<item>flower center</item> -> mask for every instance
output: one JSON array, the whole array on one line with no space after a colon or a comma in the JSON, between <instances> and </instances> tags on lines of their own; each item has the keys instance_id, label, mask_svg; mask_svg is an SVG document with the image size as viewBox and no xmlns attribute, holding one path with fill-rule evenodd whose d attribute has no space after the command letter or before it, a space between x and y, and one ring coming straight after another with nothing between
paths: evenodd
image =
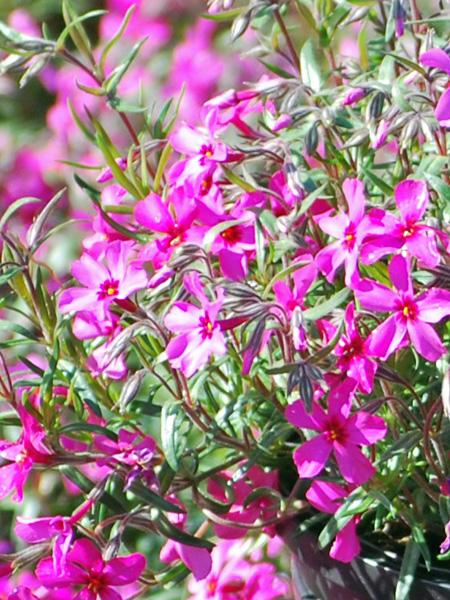
<instances>
[{"instance_id":1,"label":"flower center","mask_svg":"<svg viewBox=\"0 0 450 600\"><path fill-rule=\"evenodd\" d=\"M210 177L205 177L202 181L200 187L200 194L203 196L207 194L210 190L212 186L212 178Z\"/></svg>"},{"instance_id":2,"label":"flower center","mask_svg":"<svg viewBox=\"0 0 450 600\"><path fill-rule=\"evenodd\" d=\"M416 303L410 300L406 300L402 306L401 309L402 316L407 320L412 320L416 319L418 315L418 311Z\"/></svg>"},{"instance_id":3,"label":"flower center","mask_svg":"<svg viewBox=\"0 0 450 600\"><path fill-rule=\"evenodd\" d=\"M220 234L222 238L226 243L230 244L234 244L240 241L241 239L241 232L239 226L235 225L237 226L233 226L226 229Z\"/></svg>"},{"instance_id":4,"label":"flower center","mask_svg":"<svg viewBox=\"0 0 450 600\"><path fill-rule=\"evenodd\" d=\"M118 295L119 287L119 280L106 280L101 284L100 289L97 293L98 299L101 300L114 297Z\"/></svg>"},{"instance_id":5,"label":"flower center","mask_svg":"<svg viewBox=\"0 0 450 600\"><path fill-rule=\"evenodd\" d=\"M211 158L212 157L214 153L211 145L203 145L200 150L201 154L207 158Z\"/></svg>"},{"instance_id":6,"label":"flower center","mask_svg":"<svg viewBox=\"0 0 450 600\"><path fill-rule=\"evenodd\" d=\"M353 224L350 224L347 228L344 233L344 241L347 248L352 249L353 249L354 246L356 242L356 233L355 228Z\"/></svg>"},{"instance_id":7,"label":"flower center","mask_svg":"<svg viewBox=\"0 0 450 600\"><path fill-rule=\"evenodd\" d=\"M214 329L216 325L210 320L209 315L205 312L205 316L201 317L199 321L199 322L202 332L203 339L208 338L206 339L211 339Z\"/></svg>"},{"instance_id":8,"label":"flower center","mask_svg":"<svg viewBox=\"0 0 450 600\"><path fill-rule=\"evenodd\" d=\"M339 422L332 418L326 425L325 432L328 442L334 443L333 442L343 443L347 440L347 435L345 430Z\"/></svg>"},{"instance_id":9,"label":"flower center","mask_svg":"<svg viewBox=\"0 0 450 600\"><path fill-rule=\"evenodd\" d=\"M87 589L92 592L96 594L100 592L104 587L104 582L101 580L103 579L101 575L91 575L89 581L89 583Z\"/></svg>"}]
</instances>

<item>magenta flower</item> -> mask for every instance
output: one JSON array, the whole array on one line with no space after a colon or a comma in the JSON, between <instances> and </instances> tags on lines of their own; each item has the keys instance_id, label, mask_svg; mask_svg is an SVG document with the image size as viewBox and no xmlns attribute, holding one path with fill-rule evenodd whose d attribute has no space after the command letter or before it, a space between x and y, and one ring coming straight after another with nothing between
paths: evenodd
<instances>
[{"instance_id":1,"label":"magenta flower","mask_svg":"<svg viewBox=\"0 0 450 600\"><path fill-rule=\"evenodd\" d=\"M248 262L249 256L255 251L255 238L254 215L249 213L242 218L242 224L233 224L233 215L229 215L231 218L229 227L218 234L213 243L211 249L213 253L217 254L222 272L224 276L232 280L237 281L244 279L248 272ZM222 222L226 224L226 218Z\"/></svg>"},{"instance_id":2,"label":"magenta flower","mask_svg":"<svg viewBox=\"0 0 450 600\"><path fill-rule=\"evenodd\" d=\"M328 398L328 413L326 413L318 403L314 403L312 414L306 412L303 402L299 400L288 406L285 412L286 419L300 429L308 429L319 432L320 434L305 442L294 452L293 458L301 478L312 478L322 472L332 452L343 477L348 482L357 485L362 485L372 477L375 470L368 458L361 452L360 446L371 445L385 437L387 428L383 419L363 411L359 411L350 416L353 395L356 383L353 379L347 379L330 392Z\"/></svg>"},{"instance_id":3,"label":"magenta flower","mask_svg":"<svg viewBox=\"0 0 450 600\"><path fill-rule=\"evenodd\" d=\"M272 600L285 598L289 596L289 585L277 575L274 565L263 562L256 564L251 563L243 557L244 549L239 542L222 541L212 550L212 569L207 578L201 581L189 580L190 600Z\"/></svg>"},{"instance_id":4,"label":"magenta flower","mask_svg":"<svg viewBox=\"0 0 450 600\"><path fill-rule=\"evenodd\" d=\"M345 96L343 102L343 106L349 106L354 104L358 102L366 96L369 90L360 87L356 87L349 90Z\"/></svg>"},{"instance_id":5,"label":"magenta flower","mask_svg":"<svg viewBox=\"0 0 450 600\"><path fill-rule=\"evenodd\" d=\"M160 551L160 560L165 563L169 564L179 559L189 568L197 581L205 579L211 571L212 563L211 554L208 549L189 545L170 539L169 538ZM186 512L182 513L169 513L168 517L172 524L182 530L184 530L187 519ZM184 508L177 498L172 495L166 498L171 502L179 506L184 509Z\"/></svg>"},{"instance_id":6,"label":"magenta flower","mask_svg":"<svg viewBox=\"0 0 450 600\"><path fill-rule=\"evenodd\" d=\"M376 362L370 358L370 353L367 346L367 341L360 336L354 317L355 307L352 301L346 308L344 319L346 332L340 339L335 349L334 353L339 357L337 361L337 367L350 378L357 382L360 390L364 393L369 393L373 390L374 377L377 367Z\"/></svg>"},{"instance_id":7,"label":"magenta flower","mask_svg":"<svg viewBox=\"0 0 450 600\"><path fill-rule=\"evenodd\" d=\"M97 461L100 466L113 462L131 467L131 469L127 475L125 489L129 487L137 477L144 477L149 485L153 484L156 480L153 468L154 459L157 447L153 438L149 436L142 436L137 433L128 431L124 429L119 430L117 442L105 436L99 435L95 436L94 443L95 448L105 454L107 458Z\"/></svg>"},{"instance_id":8,"label":"magenta flower","mask_svg":"<svg viewBox=\"0 0 450 600\"><path fill-rule=\"evenodd\" d=\"M363 262L370 264L375 262L384 256L396 252L399 248L406 247L410 255L415 257L428 267L435 267L439 262L440 258L435 239L435 230L431 227L420 223L429 203L429 195L425 181L408 179L399 183L395 189L395 200L400 213L400 219L390 214L385 214L382 219L385 229L384 233L368 240L364 246L361 255Z\"/></svg>"},{"instance_id":9,"label":"magenta flower","mask_svg":"<svg viewBox=\"0 0 450 600\"><path fill-rule=\"evenodd\" d=\"M160 196L152 193L145 199L137 203L134 214L137 222L151 231L163 234L157 240L146 245L140 256L141 260L150 260L156 269L162 267L170 258L175 249L184 242L201 243L202 237L199 227L193 227L193 223L197 213L197 204L193 198L188 198L183 194L174 192L168 202L163 202Z\"/></svg>"},{"instance_id":10,"label":"magenta flower","mask_svg":"<svg viewBox=\"0 0 450 600\"><path fill-rule=\"evenodd\" d=\"M435 112L435 116L440 125L443 127L450 128L450 88L448 88L441 96L436 106Z\"/></svg>"},{"instance_id":11,"label":"magenta flower","mask_svg":"<svg viewBox=\"0 0 450 600\"><path fill-rule=\"evenodd\" d=\"M247 532L246 525L250 525L258 519L265 520L275 516L278 506L274 506L273 498L269 494L261 496L251 502L248 501L249 496L255 489L262 488L278 490L278 472L267 472L255 465L247 471L244 477L234 482L227 473L221 473L222 483L231 487L234 498L233 505L229 511L221 516L231 524L214 524L214 532L219 538L232 539L244 537ZM208 482L208 492L222 503L227 503L228 498L223 485L210 478Z\"/></svg>"},{"instance_id":12,"label":"magenta flower","mask_svg":"<svg viewBox=\"0 0 450 600\"><path fill-rule=\"evenodd\" d=\"M319 221L320 228L329 235L339 239L321 250L316 257L316 263L321 272L325 275L329 282L333 281L338 268L344 264L345 268L345 284L353 288L359 279L357 264L362 242L369 233L374 233L380 224L369 216L365 216L365 200L363 183L357 179L345 179L343 186L343 190L349 209L349 214L339 211L335 217L323 216Z\"/></svg>"},{"instance_id":13,"label":"magenta flower","mask_svg":"<svg viewBox=\"0 0 450 600\"><path fill-rule=\"evenodd\" d=\"M43 542L47 540L54 539L53 546L53 565L56 573L62 573L66 564L66 560L74 535L73 526L91 509L93 502L89 500L80 506L70 517L57 516L51 517L45 517L34 519L26 519L19 516L16 521L15 534L31 544Z\"/></svg>"},{"instance_id":14,"label":"magenta flower","mask_svg":"<svg viewBox=\"0 0 450 600\"><path fill-rule=\"evenodd\" d=\"M408 262L402 255L397 255L392 258L389 267L389 273L394 289L388 287L371 280L363 279L355 293L363 308L376 312L392 312L393 314L373 331L367 341L369 350L373 355L385 360L398 348L402 346L408 337L419 354L429 361L436 361L447 351L430 323L436 323L450 314L450 291L434 288L418 295L414 295Z\"/></svg>"},{"instance_id":15,"label":"magenta flower","mask_svg":"<svg viewBox=\"0 0 450 600\"><path fill-rule=\"evenodd\" d=\"M15 487L16 492L12 500L21 501L23 497L23 489L27 478L35 464L50 464L53 459L53 454L47 447L44 442L46 438L46 433L38 421L28 412L20 404L17 408L22 425L22 434L17 442L0 441L0 458L4 459L5 463L0 468L0 499L4 498L10 494Z\"/></svg>"},{"instance_id":16,"label":"magenta flower","mask_svg":"<svg viewBox=\"0 0 450 600\"><path fill-rule=\"evenodd\" d=\"M450 56L443 50L439 48L433 48L425 52L420 55L419 59L422 64L431 68L436 68L447 73L450 77Z\"/></svg>"},{"instance_id":17,"label":"magenta flower","mask_svg":"<svg viewBox=\"0 0 450 600\"><path fill-rule=\"evenodd\" d=\"M111 243L106 249L103 262L97 260L87 253L83 254L80 259L74 262L71 269L72 275L85 287L75 287L64 290L60 297L59 305L62 313L85 311L95 312L102 318L106 318L108 309L111 303L125 300L133 293L147 287L148 282L146 273L133 262L134 254L133 244L117 240Z\"/></svg>"},{"instance_id":18,"label":"magenta flower","mask_svg":"<svg viewBox=\"0 0 450 600\"><path fill-rule=\"evenodd\" d=\"M314 481L306 494L308 501L317 509L322 512L333 514L338 510L342 499L348 497L348 491L336 483L317 480ZM360 552L360 543L356 533L356 527L359 517L355 515L337 534L330 550L330 556L335 559L345 563L351 562Z\"/></svg>"},{"instance_id":19,"label":"magenta flower","mask_svg":"<svg viewBox=\"0 0 450 600\"><path fill-rule=\"evenodd\" d=\"M217 318L223 302L223 291L220 287L216 289L217 298L213 303L209 300L204 291L199 275L195 272L184 278L185 287L200 301L201 308L186 302L176 302L166 316L164 322L167 328L178 335L171 340L167 347L167 355L172 366L180 370L188 377L192 376L195 372L206 364L211 356L223 356L226 352L226 343Z\"/></svg>"},{"instance_id":20,"label":"magenta flower","mask_svg":"<svg viewBox=\"0 0 450 600\"><path fill-rule=\"evenodd\" d=\"M75 585L78 589L78 593L74 596L74 600L121 600L122 597L116 588L136 582L146 567L146 559L142 554L136 553L123 557L114 558L108 561L103 560L100 552L93 542L87 539L78 539L73 545L67 556L66 566L62 573L55 570L53 560L49 558L41 559L36 568L36 575L39 581L47 588L70 588Z\"/></svg>"}]
</instances>

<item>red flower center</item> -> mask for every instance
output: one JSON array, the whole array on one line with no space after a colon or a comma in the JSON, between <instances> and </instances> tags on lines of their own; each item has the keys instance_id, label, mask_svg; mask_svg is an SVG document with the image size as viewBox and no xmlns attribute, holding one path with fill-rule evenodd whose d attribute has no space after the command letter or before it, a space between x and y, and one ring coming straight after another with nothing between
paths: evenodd
<instances>
[{"instance_id":1,"label":"red flower center","mask_svg":"<svg viewBox=\"0 0 450 600\"><path fill-rule=\"evenodd\" d=\"M351 339L346 338L342 338L340 345L342 352L342 356L348 359L350 359L356 356L360 356L364 354L364 340L360 336L356 336Z\"/></svg>"},{"instance_id":2,"label":"red flower center","mask_svg":"<svg viewBox=\"0 0 450 600\"><path fill-rule=\"evenodd\" d=\"M324 431L326 435L328 442L332 442L345 443L347 438L347 434L344 428L340 422L332 418L327 423Z\"/></svg>"},{"instance_id":3,"label":"red flower center","mask_svg":"<svg viewBox=\"0 0 450 600\"><path fill-rule=\"evenodd\" d=\"M99 574L90 574L89 581L89 583L87 587L88 590L96 594L100 592L105 589L105 582L102 574L101 573Z\"/></svg>"},{"instance_id":4,"label":"red flower center","mask_svg":"<svg viewBox=\"0 0 450 600\"><path fill-rule=\"evenodd\" d=\"M356 232L355 228L353 224L350 224L347 228L344 233L344 240L345 246L349 249L353 249L355 245L356 241Z\"/></svg>"},{"instance_id":5,"label":"red flower center","mask_svg":"<svg viewBox=\"0 0 450 600\"><path fill-rule=\"evenodd\" d=\"M214 154L212 146L210 145L211 144L207 145L206 144L201 147L200 151L202 155L208 158L211 158L213 155Z\"/></svg>"},{"instance_id":6,"label":"red flower center","mask_svg":"<svg viewBox=\"0 0 450 600\"><path fill-rule=\"evenodd\" d=\"M220 234L223 240L227 243L231 245L236 243L240 241L242 236L242 233L239 226L237 225L226 229Z\"/></svg>"},{"instance_id":7,"label":"red flower center","mask_svg":"<svg viewBox=\"0 0 450 600\"><path fill-rule=\"evenodd\" d=\"M401 312L402 315L405 320L414 320L417 318L418 314L418 309L416 303L412 300L405 300L403 304L402 304L400 308Z\"/></svg>"},{"instance_id":8,"label":"red flower center","mask_svg":"<svg viewBox=\"0 0 450 600\"><path fill-rule=\"evenodd\" d=\"M100 289L97 293L98 299L101 300L114 297L118 295L119 287L119 280L106 280L101 284Z\"/></svg>"},{"instance_id":9,"label":"red flower center","mask_svg":"<svg viewBox=\"0 0 450 600\"><path fill-rule=\"evenodd\" d=\"M205 316L201 317L199 321L200 326L202 330L202 335L203 339L208 338L206 339L211 339L214 330L216 326L217 325L213 323L209 317L210 316L206 313L205 312Z\"/></svg>"}]
</instances>

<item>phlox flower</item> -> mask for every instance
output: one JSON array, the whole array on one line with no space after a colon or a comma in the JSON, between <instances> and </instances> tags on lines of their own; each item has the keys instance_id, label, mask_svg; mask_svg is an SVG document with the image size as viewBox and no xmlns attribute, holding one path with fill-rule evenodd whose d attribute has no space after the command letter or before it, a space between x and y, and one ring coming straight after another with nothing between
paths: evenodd
<instances>
[{"instance_id":1,"label":"phlox flower","mask_svg":"<svg viewBox=\"0 0 450 600\"><path fill-rule=\"evenodd\" d=\"M0 441L0 458L6 462L0 467L0 499L6 498L15 488L16 492L12 499L16 501L21 501L23 497L23 489L27 478L35 464L50 464L53 459L53 453L45 446L46 432L37 420L20 404L17 408L23 429L20 437L17 442Z\"/></svg>"},{"instance_id":2,"label":"phlox flower","mask_svg":"<svg viewBox=\"0 0 450 600\"><path fill-rule=\"evenodd\" d=\"M161 234L159 238L147 245L140 254L140 260L150 260L156 269L167 263L175 249L184 242L201 243L203 231L198 227L192 226L197 215L197 205L194 199L184 196L181 190L173 192L168 201L164 202L159 195L152 193L145 199L137 203L134 212L136 221L151 231Z\"/></svg>"},{"instance_id":3,"label":"phlox flower","mask_svg":"<svg viewBox=\"0 0 450 600\"><path fill-rule=\"evenodd\" d=\"M179 369L188 377L192 376L195 372L206 364L211 356L223 356L226 352L226 343L217 318L223 303L223 292L222 288L216 288L217 299L212 303L206 295L197 272L185 276L184 282L185 286L191 294L199 300L201 308L193 304L185 302L175 302L165 318L164 323L169 330L177 334L169 343L166 352L172 367Z\"/></svg>"},{"instance_id":4,"label":"phlox flower","mask_svg":"<svg viewBox=\"0 0 450 600\"><path fill-rule=\"evenodd\" d=\"M234 500L233 505L227 513L220 515L231 524L224 524L214 523L215 534L219 537L227 539L243 538L247 532L246 525L250 525L258 519L266 520L275 515L278 506L274 506L274 499L269 494L261 496L248 503L248 498L253 491L259 488L278 490L278 472L266 472L255 464L247 471L243 477L235 481L226 473L221 474L222 485L211 478L208 482L208 492L221 502L227 503L227 496L225 486L232 489Z\"/></svg>"},{"instance_id":5,"label":"phlox flower","mask_svg":"<svg viewBox=\"0 0 450 600\"><path fill-rule=\"evenodd\" d=\"M348 491L343 487L335 483L318 480L314 481L306 494L308 501L317 509L322 512L333 514L338 510L342 500L348 496ZM330 550L330 556L335 559L345 563L351 562L360 552L360 543L356 533L356 527L359 517L355 516L337 533L334 541Z\"/></svg>"},{"instance_id":6,"label":"phlox flower","mask_svg":"<svg viewBox=\"0 0 450 600\"><path fill-rule=\"evenodd\" d=\"M116 442L106 436L96 435L94 439L94 447L105 454L107 458L97 461L100 466L113 462L130 467L130 471L127 475L125 489L129 487L137 477L143 476L149 485L155 483L156 479L153 468L153 463L156 451L156 444L153 438L149 436L142 437L137 433L130 432L124 429L120 429Z\"/></svg>"},{"instance_id":7,"label":"phlox flower","mask_svg":"<svg viewBox=\"0 0 450 600\"><path fill-rule=\"evenodd\" d=\"M99 549L89 539L77 539L68 554L64 571L60 572L55 570L52 558L45 558L39 562L36 568L36 575L39 581L47 588L66 589L75 586L79 589L73 600L121 600L122 596L116 588L136 582L146 567L146 559L142 554L136 553L123 557L118 557L107 561L103 559Z\"/></svg>"},{"instance_id":8,"label":"phlox flower","mask_svg":"<svg viewBox=\"0 0 450 600\"><path fill-rule=\"evenodd\" d=\"M270 563L260 562L254 564L243 557L244 549L239 542L227 541L220 541L212 552L212 569L207 578L197 582L192 577L189 583L190 600L272 600L286 598L289 594L289 586L282 578L277 575L274 565Z\"/></svg>"},{"instance_id":9,"label":"phlox flower","mask_svg":"<svg viewBox=\"0 0 450 600\"><path fill-rule=\"evenodd\" d=\"M409 338L416 351L429 361L437 361L446 351L438 335L430 324L438 322L450 314L450 292L439 288L433 288L417 295L414 294L408 261L402 255L396 255L391 260L389 267L389 273L394 289L388 287L372 280L364 279L355 291L356 296L363 308L376 312L389 312L393 313L371 333L367 341L367 346L371 354L385 360Z\"/></svg>"},{"instance_id":10,"label":"phlox flower","mask_svg":"<svg viewBox=\"0 0 450 600\"><path fill-rule=\"evenodd\" d=\"M387 427L383 419L363 411L350 414L356 381L348 379L330 391L328 398L328 412L324 411L318 403L314 401L312 413L308 414L301 399L287 406L285 413L286 419L298 428L316 431L318 435L301 444L295 451L293 456L300 478L312 478L322 472L331 454L333 453L340 471L346 481L356 485L362 485L374 475L375 470L369 459L360 451L360 446L369 446L384 438L387 431Z\"/></svg>"},{"instance_id":11,"label":"phlox flower","mask_svg":"<svg viewBox=\"0 0 450 600\"><path fill-rule=\"evenodd\" d=\"M444 72L450 76L450 56L443 50L439 48L434 48L420 55L420 62L426 66L436 68ZM450 127L450 87L441 95L435 110L435 116L440 125L444 127Z\"/></svg>"},{"instance_id":12,"label":"phlox flower","mask_svg":"<svg viewBox=\"0 0 450 600\"><path fill-rule=\"evenodd\" d=\"M228 218L230 221L230 226L219 233L212 244L211 249L212 253L217 254L222 273L226 277L232 280L237 281L244 279L248 272L248 264L249 256L255 251L255 235L254 214L249 212L240 219L241 223L237 224L232 222L237 215L230 214L221 221L225 225Z\"/></svg>"},{"instance_id":13,"label":"phlox flower","mask_svg":"<svg viewBox=\"0 0 450 600\"><path fill-rule=\"evenodd\" d=\"M63 291L60 297L59 304L60 309L63 314L71 312L89 311L98 314L100 319L106 318L109 307L114 302L119 303L125 300L133 293L146 287L148 282L146 273L143 269L137 266L134 260L134 244L117 240L109 245L105 251L103 261L94 259L90 254L84 253L81 258L73 263L70 273L84 286L69 288Z\"/></svg>"},{"instance_id":14,"label":"phlox flower","mask_svg":"<svg viewBox=\"0 0 450 600\"><path fill-rule=\"evenodd\" d=\"M362 338L358 330L355 320L355 307L352 301L347 307L345 311L344 321L346 330L340 339L334 351L335 355L338 356L337 367L348 377L355 380L358 384L360 390L364 393L369 393L373 390L374 377L377 367L376 362L370 358L370 353L367 346L367 340Z\"/></svg>"},{"instance_id":15,"label":"phlox flower","mask_svg":"<svg viewBox=\"0 0 450 600\"><path fill-rule=\"evenodd\" d=\"M385 255L394 253L400 248L404 247L410 255L415 257L428 267L434 267L439 263L440 257L436 244L434 228L420 223L429 203L429 195L425 181L408 179L401 182L396 186L394 194L396 203L400 213L400 219L391 214L385 214L382 219L384 232L373 239L368 239L363 248L361 254L362 261L368 264L374 263Z\"/></svg>"},{"instance_id":16,"label":"phlox flower","mask_svg":"<svg viewBox=\"0 0 450 600\"><path fill-rule=\"evenodd\" d=\"M64 571L67 556L74 537L74 526L90 509L93 503L92 501L87 501L80 506L70 517L64 517L59 515L52 517L44 517L32 519L17 517L15 529L15 534L30 544L43 542L47 540L53 539L53 565L56 573Z\"/></svg>"},{"instance_id":17,"label":"phlox flower","mask_svg":"<svg viewBox=\"0 0 450 600\"><path fill-rule=\"evenodd\" d=\"M165 563L169 564L177 560L181 560L191 571L196 580L201 580L208 576L211 570L212 565L211 554L208 549L185 544L172 539L168 539L160 551L160 560ZM187 519L186 512L182 513L168 513L168 517L172 524L182 530L184 530ZM172 495L167 498L172 503L184 508L177 498Z\"/></svg>"},{"instance_id":18,"label":"phlox flower","mask_svg":"<svg viewBox=\"0 0 450 600\"><path fill-rule=\"evenodd\" d=\"M340 210L335 217L325 216L318 221L319 226L323 231L337 240L319 251L316 257L316 263L321 272L325 275L329 282L333 281L337 270L341 265L345 265L345 282L347 286L354 287L359 279L357 264L362 242L369 233L373 233L381 225L370 216L365 214L365 200L363 183L357 179L347 178L343 184L343 191L348 204L349 210L348 214Z\"/></svg>"}]
</instances>

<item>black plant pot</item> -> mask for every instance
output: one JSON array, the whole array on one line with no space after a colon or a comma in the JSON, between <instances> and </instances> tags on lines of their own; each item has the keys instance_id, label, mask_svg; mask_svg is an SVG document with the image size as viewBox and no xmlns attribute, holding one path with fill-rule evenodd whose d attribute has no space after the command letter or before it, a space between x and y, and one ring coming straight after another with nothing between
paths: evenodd
<instances>
[{"instance_id":1,"label":"black plant pot","mask_svg":"<svg viewBox=\"0 0 450 600\"><path fill-rule=\"evenodd\" d=\"M294 533L295 527L290 526L281 532L292 552L292 582L295 600L394 600L396 587L399 576L400 558L392 559L390 553L379 552L379 558L366 558L362 555L348 564L343 564L331 558L326 551L319 549L316 535L309 532L298 535ZM436 568L431 571L426 579L420 577L414 581L408 600L450 600L450 570Z\"/></svg>"}]
</instances>

